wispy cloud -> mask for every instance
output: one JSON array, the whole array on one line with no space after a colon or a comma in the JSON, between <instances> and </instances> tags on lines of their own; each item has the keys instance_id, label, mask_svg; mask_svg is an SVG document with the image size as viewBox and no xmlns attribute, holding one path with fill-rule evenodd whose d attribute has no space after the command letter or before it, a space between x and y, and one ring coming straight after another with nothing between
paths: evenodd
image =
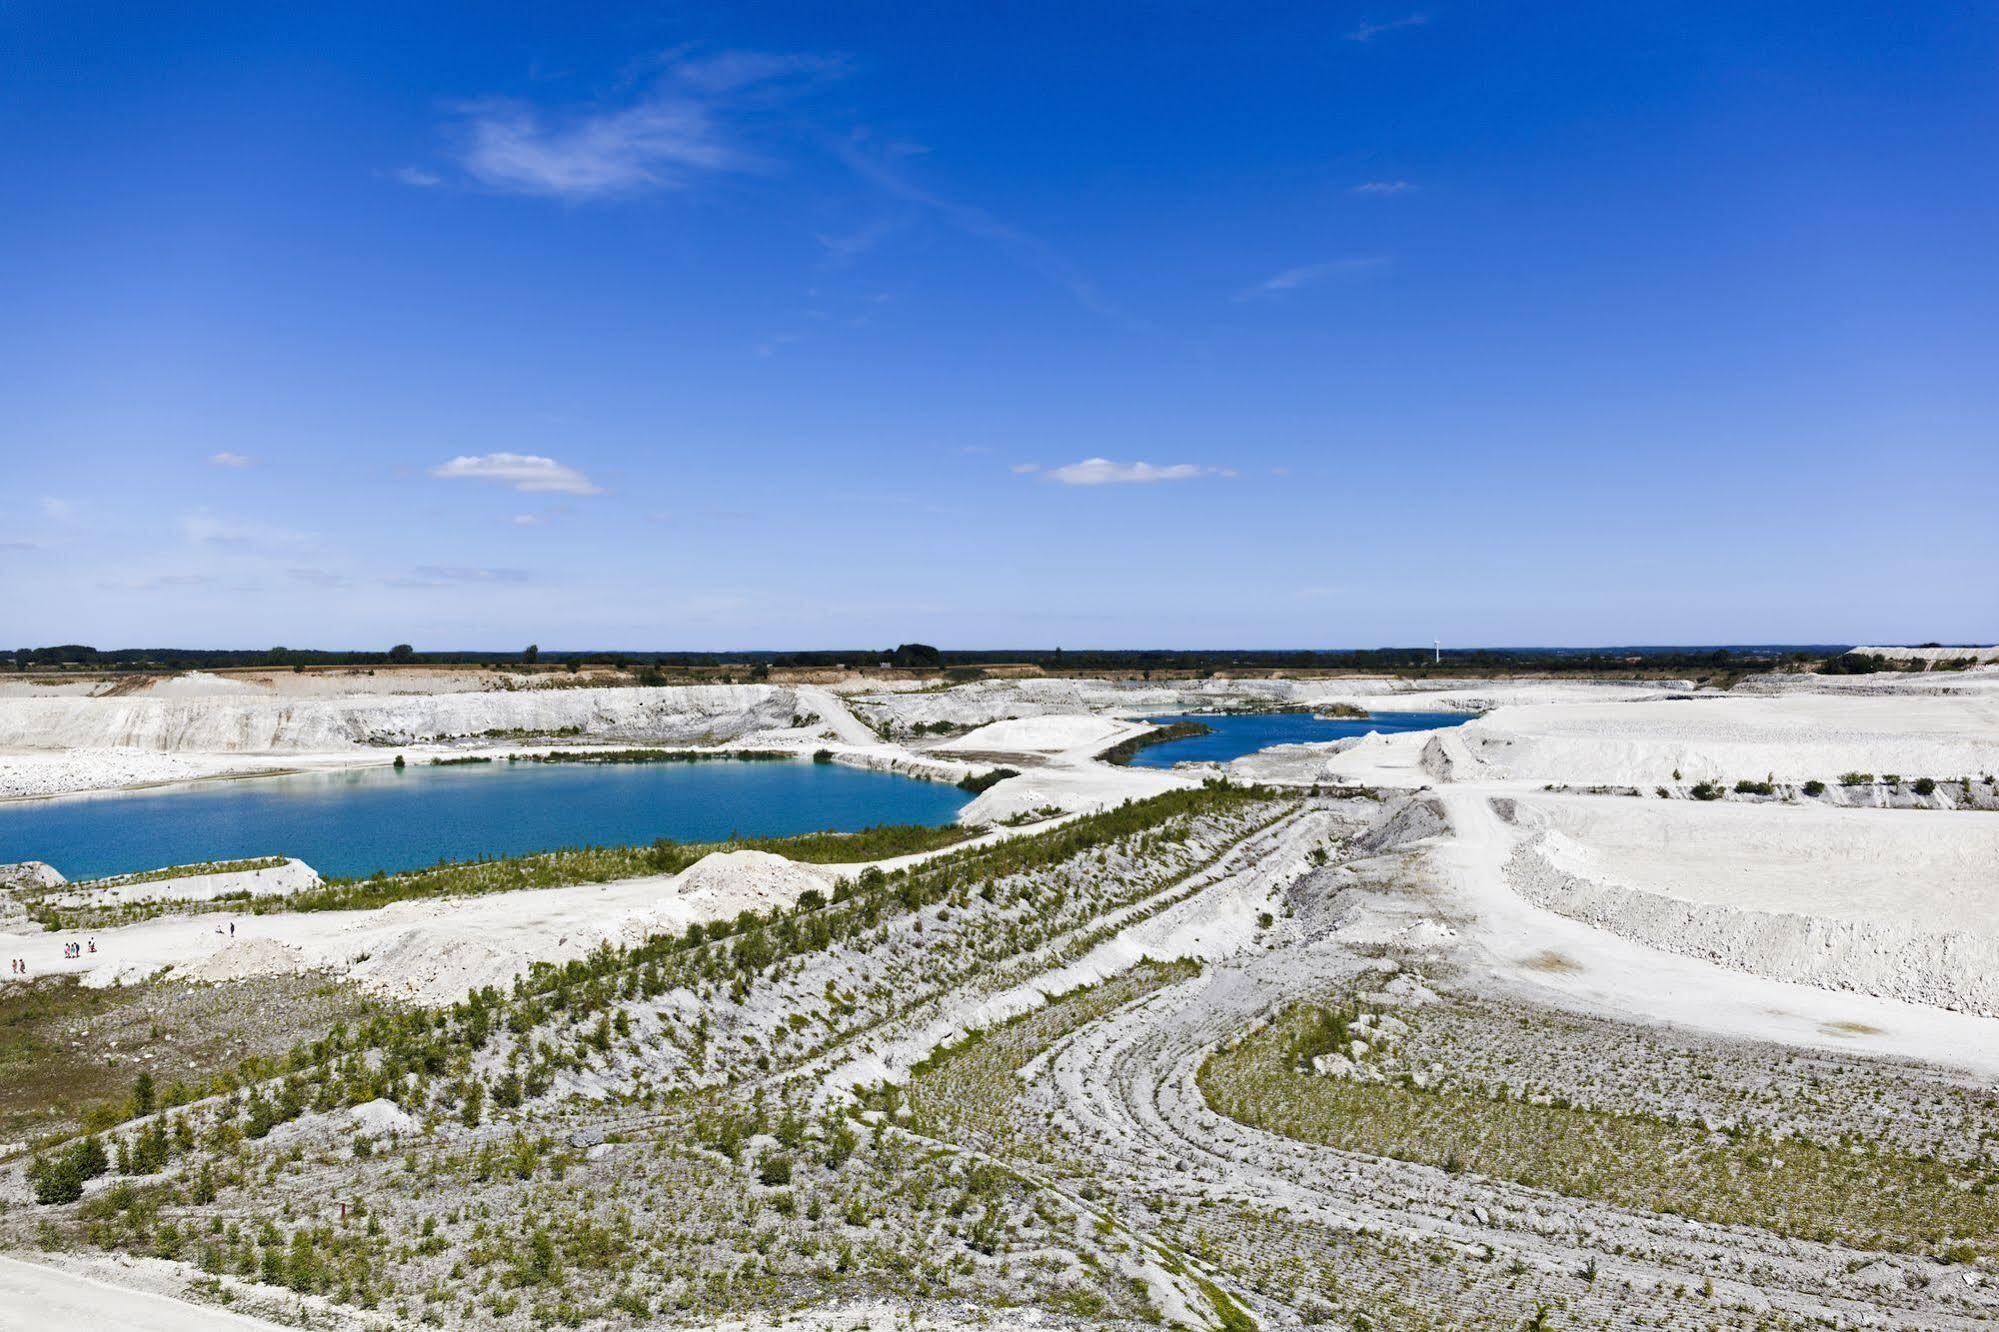
<instances>
[{"instance_id":1,"label":"wispy cloud","mask_svg":"<svg viewBox=\"0 0 1999 1332\"><path fill-rule=\"evenodd\" d=\"M180 526L185 537L191 544L266 549L298 546L309 539L304 533L255 520L236 520L203 513L197 513L181 517Z\"/></svg>"},{"instance_id":2,"label":"wispy cloud","mask_svg":"<svg viewBox=\"0 0 1999 1332\"><path fill-rule=\"evenodd\" d=\"M1370 42L1377 36L1398 30L1423 26L1429 23L1429 16L1424 13L1412 13L1401 18L1377 23L1364 21L1345 35L1348 40L1360 43Z\"/></svg>"},{"instance_id":3,"label":"wispy cloud","mask_svg":"<svg viewBox=\"0 0 1999 1332\"><path fill-rule=\"evenodd\" d=\"M643 95L625 105L545 109L512 99L490 98L462 105L453 132L458 145L457 164L470 180L495 191L579 201L684 187L705 176L761 169L763 163L727 124L731 111L784 94L806 79L843 73L845 62L835 57L723 51L699 58L669 58L661 75ZM439 183L434 172L407 166L392 174L406 183L422 187Z\"/></svg>"},{"instance_id":4,"label":"wispy cloud","mask_svg":"<svg viewBox=\"0 0 1999 1332\"><path fill-rule=\"evenodd\" d=\"M150 591L208 586L216 583L217 579L210 575L190 574L163 574L137 579L119 580L111 579L99 580L98 586L105 590Z\"/></svg>"},{"instance_id":5,"label":"wispy cloud","mask_svg":"<svg viewBox=\"0 0 1999 1332\"><path fill-rule=\"evenodd\" d=\"M66 520L75 515L76 507L73 502L55 497L43 497L38 500L38 506L46 517L58 520Z\"/></svg>"},{"instance_id":6,"label":"wispy cloud","mask_svg":"<svg viewBox=\"0 0 1999 1332\"><path fill-rule=\"evenodd\" d=\"M889 219L879 219L844 234L815 233L814 239L835 260L850 261L874 248L895 230L895 223Z\"/></svg>"},{"instance_id":7,"label":"wispy cloud","mask_svg":"<svg viewBox=\"0 0 1999 1332\"><path fill-rule=\"evenodd\" d=\"M293 567L286 570L287 577L296 582L310 586L327 589L345 587L351 585L351 579L337 572L316 568Z\"/></svg>"},{"instance_id":8,"label":"wispy cloud","mask_svg":"<svg viewBox=\"0 0 1999 1332\"><path fill-rule=\"evenodd\" d=\"M246 455L228 451L220 451L209 456L208 460L211 465L230 468L246 468L255 464L256 459Z\"/></svg>"},{"instance_id":9,"label":"wispy cloud","mask_svg":"<svg viewBox=\"0 0 1999 1332\"><path fill-rule=\"evenodd\" d=\"M523 513L512 515L508 521L513 525L525 527L537 527L546 525L548 521L546 514Z\"/></svg>"},{"instance_id":10,"label":"wispy cloud","mask_svg":"<svg viewBox=\"0 0 1999 1332\"><path fill-rule=\"evenodd\" d=\"M427 189L441 186L445 182L441 175L433 171L413 166L404 166L395 169L389 173L391 178L402 184L415 188Z\"/></svg>"},{"instance_id":11,"label":"wispy cloud","mask_svg":"<svg viewBox=\"0 0 1999 1332\"><path fill-rule=\"evenodd\" d=\"M1025 462L1012 465L1010 469L1013 474L1020 475L1031 474L1040 471L1040 464L1032 462Z\"/></svg>"},{"instance_id":12,"label":"wispy cloud","mask_svg":"<svg viewBox=\"0 0 1999 1332\"><path fill-rule=\"evenodd\" d=\"M895 144L877 150L863 136L857 135L832 143L832 150L852 171L893 198L927 210L968 236L993 244L1021 267L1060 287L1090 311L1134 326L1141 323L1102 293L1093 280L1044 241L976 207L951 200L913 182L883 160L904 156Z\"/></svg>"},{"instance_id":13,"label":"wispy cloud","mask_svg":"<svg viewBox=\"0 0 1999 1332\"><path fill-rule=\"evenodd\" d=\"M0 542L0 551L19 552L39 549L38 544L30 541L8 540Z\"/></svg>"},{"instance_id":14,"label":"wispy cloud","mask_svg":"<svg viewBox=\"0 0 1999 1332\"><path fill-rule=\"evenodd\" d=\"M507 485L518 491L529 493L561 493L590 496L604 492L580 472L549 457L508 452L496 452L484 455L461 455L430 469L429 475L441 479L490 481Z\"/></svg>"},{"instance_id":15,"label":"wispy cloud","mask_svg":"<svg viewBox=\"0 0 1999 1332\"><path fill-rule=\"evenodd\" d=\"M473 585L516 585L530 582L530 576L525 570L506 568L422 565L407 574L393 575L384 580L390 586L405 588L434 588Z\"/></svg>"},{"instance_id":16,"label":"wispy cloud","mask_svg":"<svg viewBox=\"0 0 1999 1332\"><path fill-rule=\"evenodd\" d=\"M1046 473L1046 479L1070 486L1091 486L1111 484L1141 484L1189 480L1207 477L1231 477L1236 474L1232 469L1183 463L1159 467L1143 461L1124 463L1098 457L1053 469Z\"/></svg>"},{"instance_id":17,"label":"wispy cloud","mask_svg":"<svg viewBox=\"0 0 1999 1332\"><path fill-rule=\"evenodd\" d=\"M1368 181L1354 186L1349 191L1352 195L1367 197L1390 197L1409 192L1416 187L1404 179Z\"/></svg>"},{"instance_id":18,"label":"wispy cloud","mask_svg":"<svg viewBox=\"0 0 1999 1332\"><path fill-rule=\"evenodd\" d=\"M1292 267L1274 274L1237 293L1233 299L1241 301L1275 297L1334 277L1354 277L1385 268L1389 262L1387 256L1359 256Z\"/></svg>"}]
</instances>

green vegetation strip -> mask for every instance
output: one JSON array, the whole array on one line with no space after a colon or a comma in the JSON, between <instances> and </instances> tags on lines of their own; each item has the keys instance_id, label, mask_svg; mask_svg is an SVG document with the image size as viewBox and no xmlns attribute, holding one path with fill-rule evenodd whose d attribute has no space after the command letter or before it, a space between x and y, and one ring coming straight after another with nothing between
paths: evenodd
<instances>
[{"instance_id":1,"label":"green vegetation strip","mask_svg":"<svg viewBox=\"0 0 1999 1332\"><path fill-rule=\"evenodd\" d=\"M287 862L284 856L267 856L242 860L207 862L168 867L133 874L112 876L95 880L75 882L54 891L91 890L129 886L178 878L204 876L253 871L281 866Z\"/></svg>"},{"instance_id":2,"label":"green vegetation strip","mask_svg":"<svg viewBox=\"0 0 1999 1332\"><path fill-rule=\"evenodd\" d=\"M1421 1089L1405 1078L1371 1082L1299 1072L1300 1061L1328 1050L1344 1031L1343 1012L1309 1004L1295 1006L1270 1025L1211 1057L1198 1076L1204 1095L1216 1110L1252 1127L1346 1151L1492 1176L1555 1192L1722 1225L1746 1225L1819 1242L1898 1252L1930 1252L1954 1261L1999 1257L1999 1170L1955 1168L1935 1159L1867 1147L1859 1150L1744 1130L1717 1131L1648 1113L1599 1110L1564 1103L1534 1104L1508 1096L1506 1088L1448 1087Z\"/></svg>"},{"instance_id":3,"label":"green vegetation strip","mask_svg":"<svg viewBox=\"0 0 1999 1332\"><path fill-rule=\"evenodd\" d=\"M564 763L572 764L636 764L720 761L789 761L800 757L791 752L747 749L717 750L631 748L616 750L560 750L539 754L517 754L508 756L508 762Z\"/></svg>"},{"instance_id":4,"label":"green vegetation strip","mask_svg":"<svg viewBox=\"0 0 1999 1332\"><path fill-rule=\"evenodd\" d=\"M106 928L162 915L224 912L253 915L370 909L408 900L563 887L682 872L710 852L749 849L774 853L795 861L824 864L858 863L940 850L977 836L980 830L960 825L880 825L852 833L818 832L782 837L738 839L711 843L682 843L665 838L646 845L566 848L517 856L442 863L419 870L357 878L327 877L320 886L289 894L253 898L246 894L230 894L200 902L152 901L69 908L30 903L29 915L47 930L63 932Z\"/></svg>"},{"instance_id":5,"label":"green vegetation strip","mask_svg":"<svg viewBox=\"0 0 1999 1332\"><path fill-rule=\"evenodd\" d=\"M1178 722L1166 725L1130 738L1101 751L1097 756L1102 761L1117 765L1127 765L1137 753L1150 746L1212 733L1212 728L1203 723L1193 722Z\"/></svg>"}]
</instances>

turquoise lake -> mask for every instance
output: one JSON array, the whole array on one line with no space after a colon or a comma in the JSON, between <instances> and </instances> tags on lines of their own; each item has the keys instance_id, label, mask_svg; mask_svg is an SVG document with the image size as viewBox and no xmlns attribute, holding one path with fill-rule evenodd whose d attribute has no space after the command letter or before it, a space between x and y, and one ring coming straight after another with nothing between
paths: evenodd
<instances>
[{"instance_id":1,"label":"turquoise lake","mask_svg":"<svg viewBox=\"0 0 1999 1332\"><path fill-rule=\"evenodd\" d=\"M1471 721L1470 714L1417 712L1382 712L1365 719L1320 719L1308 713L1192 714L1150 717L1153 723L1198 722L1211 728L1211 733L1143 748L1131 759L1132 766L1169 768L1180 762L1225 762L1273 745L1324 742L1375 732L1384 733L1442 729Z\"/></svg>"},{"instance_id":2,"label":"turquoise lake","mask_svg":"<svg viewBox=\"0 0 1999 1332\"><path fill-rule=\"evenodd\" d=\"M880 824L948 825L971 796L951 785L800 760L599 765L511 764L385 768L198 783L156 792L68 797L0 804L0 863L42 859L73 880L195 862L281 854L298 857L324 874L350 876L420 867L437 862L578 846L646 843L662 837L691 842L827 830L854 831Z\"/></svg>"}]
</instances>

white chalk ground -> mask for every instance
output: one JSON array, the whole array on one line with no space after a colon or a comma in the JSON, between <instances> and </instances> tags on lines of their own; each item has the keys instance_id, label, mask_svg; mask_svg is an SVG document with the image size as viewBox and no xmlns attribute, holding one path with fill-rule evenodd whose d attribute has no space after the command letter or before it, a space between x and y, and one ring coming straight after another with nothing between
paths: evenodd
<instances>
[{"instance_id":1,"label":"white chalk ground","mask_svg":"<svg viewBox=\"0 0 1999 1332\"><path fill-rule=\"evenodd\" d=\"M983 793L961 817L989 823L1044 809L1087 810L1189 784L1215 771L1110 768L1093 755L1142 727L1130 718L1215 704L1355 702L1388 710L1485 710L1465 728L1281 748L1227 765L1231 778L1439 789L1459 829L1433 853L1475 909L1465 932L1505 976L1616 1012L1726 1031L1996 1067L1989 1022L1889 996L1984 1008L1977 988L1887 929L1958 939L1956 957L1983 966L1962 939L1989 940L1996 815L1542 797L1543 784L1649 786L1681 779L1835 780L1845 770L1949 777L1999 771L1999 670L1769 681L1769 692L1685 697L1686 683L1213 681L1163 686L1063 680L989 681L946 691L754 686L330 696L197 678L143 697L0 697L0 744L53 743L57 748L0 755L0 791L21 789L27 769L103 782L158 764L206 769L385 762L397 751L361 742L385 729L442 747L494 730L583 726L586 741L629 737L832 749L843 762L953 776L952 753L1018 764L1021 774ZM39 974L75 970L102 984L157 972L217 977L326 966L384 993L448 1000L479 984L505 984L532 961L578 957L600 944L791 899L829 871L740 862L683 877L390 906L373 912L240 918L234 943L212 918L161 919L98 935L99 953L65 962L57 935L0 935L0 947ZM924 754L884 742L856 713L903 728L936 719L979 727ZM1564 875L1645 899L1610 903L1507 866L1537 833L1533 854ZM1774 916L1805 932L1759 961ZM1508 826L1489 810L1490 795L1519 797L1524 821ZM1940 983L1891 984L1889 973L1928 968ZM116 749L60 747L108 736L126 742ZM1558 952L1573 971L1525 963ZM1700 930L1658 916L1662 899ZM1849 692L1851 680L1875 680L1875 692Z\"/></svg>"},{"instance_id":2,"label":"white chalk ground","mask_svg":"<svg viewBox=\"0 0 1999 1332\"><path fill-rule=\"evenodd\" d=\"M1637 941L1775 978L1993 1016L1999 1006L1999 816L1984 811L1890 810L1772 802L1704 804L1682 801L1534 795L1522 795L1513 804L1523 837L1505 867L1509 885L1525 899Z\"/></svg>"},{"instance_id":3,"label":"white chalk ground","mask_svg":"<svg viewBox=\"0 0 1999 1332\"><path fill-rule=\"evenodd\" d=\"M1717 780L1835 781L1848 771L1943 778L1999 772L1999 690L1969 697L1922 694L1850 697L1819 694L1503 707L1457 731L1472 757L1494 776L1573 785L1670 783L1678 770L1686 781Z\"/></svg>"},{"instance_id":4,"label":"white chalk ground","mask_svg":"<svg viewBox=\"0 0 1999 1332\"><path fill-rule=\"evenodd\" d=\"M957 751L1015 753L1060 753L1093 747L1097 750L1110 746L1128 728L1113 719L1086 714L1072 715L1059 714L993 722L939 745L938 749L946 752Z\"/></svg>"},{"instance_id":5,"label":"white chalk ground","mask_svg":"<svg viewBox=\"0 0 1999 1332\"><path fill-rule=\"evenodd\" d=\"M636 943L653 934L683 931L687 925L788 904L808 887L830 888L837 876L823 867L799 865L767 853L742 851L710 855L682 874L590 885L405 902L367 911L169 916L89 934L98 951L72 959L61 957L63 945L85 936L47 933L0 934L0 954L27 960L31 976L75 975L96 986L142 981L171 966L177 978L216 981L325 968L383 995L419 1002L451 1002L484 985L505 986L537 960L559 963L584 956L605 942Z\"/></svg>"},{"instance_id":6,"label":"white chalk ground","mask_svg":"<svg viewBox=\"0 0 1999 1332\"><path fill-rule=\"evenodd\" d=\"M1732 1035L1919 1058L1999 1074L1999 1022L1976 1015L1999 1007L1999 815L1977 811L1833 808L1815 803L1704 803L1654 798L1654 785L1743 778L1834 782L1846 770L1946 778L1999 771L1999 671L1897 676L1894 690L1506 704L1460 729L1272 749L1227 765L1233 780L1434 788L1455 827L1430 850L1430 863L1462 896L1461 940L1502 978L1595 1011ZM1551 794L1546 784L1636 786L1644 797ZM1490 807L1494 797L1516 801L1519 822L1508 825ZM1908 682L1949 677L1954 691L1940 694Z\"/></svg>"},{"instance_id":7,"label":"white chalk ground","mask_svg":"<svg viewBox=\"0 0 1999 1332\"><path fill-rule=\"evenodd\" d=\"M283 1325L209 1306L185 1302L163 1293L0 1255L0 1332L279 1332Z\"/></svg>"},{"instance_id":8,"label":"white chalk ground","mask_svg":"<svg viewBox=\"0 0 1999 1332\"><path fill-rule=\"evenodd\" d=\"M504 988L537 961L560 963L584 957L603 944L633 945L657 934L684 932L686 926L789 905L808 889L827 891L871 865L894 870L935 855L1043 830L1045 822L1027 827L1000 828L938 851L867 863L810 866L754 849L710 854L678 876L655 876L598 884L402 902L365 911L171 915L83 935L0 930L0 955L27 961L29 978L72 974L92 986L139 982L168 969L174 978L209 982L325 969L386 997L424 1003L449 1003L486 984ZM62 946L71 942L95 943L96 951L65 959Z\"/></svg>"},{"instance_id":9,"label":"white chalk ground","mask_svg":"<svg viewBox=\"0 0 1999 1332\"><path fill-rule=\"evenodd\" d=\"M958 1329L1001 1329L1046 1328L1052 1321L1038 1309L988 1309L973 1307L926 1307L920 1312L884 1300L827 1306L793 1313L725 1320L705 1325L715 1332L954 1332Z\"/></svg>"},{"instance_id":10,"label":"white chalk ground","mask_svg":"<svg viewBox=\"0 0 1999 1332\"><path fill-rule=\"evenodd\" d=\"M1986 646L1944 647L1929 647L1859 646L1850 650L1849 655L1874 655L1897 661L1921 661L1928 667L1940 662L1950 662L1968 659L1983 664L1999 663L1999 647Z\"/></svg>"},{"instance_id":11,"label":"white chalk ground","mask_svg":"<svg viewBox=\"0 0 1999 1332\"><path fill-rule=\"evenodd\" d=\"M76 907L150 901L199 902L240 894L256 897L280 896L316 887L321 883L320 876L301 860L287 858L282 864L255 869L215 873L195 873L137 882L109 881L53 896L55 906Z\"/></svg>"},{"instance_id":12,"label":"white chalk ground","mask_svg":"<svg viewBox=\"0 0 1999 1332\"><path fill-rule=\"evenodd\" d=\"M1453 829L1428 852L1430 862L1463 897L1470 916L1461 929L1461 942L1482 957L1496 975L1518 986L1551 994L1589 1011L1641 1021L1664 1022L1723 1035L1918 1059L1999 1080L1999 1021L1903 1001L1780 981L1642 944L1531 903L1510 887L1504 870L1521 834L1504 823L1491 806L1492 787L1445 786L1436 791ZM1993 816L1967 813L1939 817L1980 821Z\"/></svg>"},{"instance_id":13,"label":"white chalk ground","mask_svg":"<svg viewBox=\"0 0 1999 1332\"><path fill-rule=\"evenodd\" d=\"M1942 811L1837 809L1815 804L1717 803L1646 799L1629 802L1603 798L1535 795L1520 797L1522 815L1564 838L1576 872L1692 902L1761 911L1797 912L1856 923L1999 935L1999 817Z\"/></svg>"}]
</instances>

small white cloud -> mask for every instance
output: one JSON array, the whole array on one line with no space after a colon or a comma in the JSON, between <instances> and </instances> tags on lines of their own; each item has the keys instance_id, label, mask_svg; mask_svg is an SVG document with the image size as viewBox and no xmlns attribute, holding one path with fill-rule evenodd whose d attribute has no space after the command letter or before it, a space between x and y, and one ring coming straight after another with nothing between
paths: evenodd
<instances>
[{"instance_id":1,"label":"small white cloud","mask_svg":"<svg viewBox=\"0 0 1999 1332\"><path fill-rule=\"evenodd\" d=\"M1142 461L1122 463L1099 457L1053 469L1047 473L1047 479L1071 486L1089 486L1109 484L1139 484L1188 480L1206 477L1227 477L1236 475L1232 469L1184 464L1157 466Z\"/></svg>"},{"instance_id":2,"label":"small white cloud","mask_svg":"<svg viewBox=\"0 0 1999 1332\"><path fill-rule=\"evenodd\" d=\"M541 514L523 513L512 515L508 521L514 525L525 527L532 527L545 526L548 520L546 516Z\"/></svg>"},{"instance_id":3,"label":"small white cloud","mask_svg":"<svg viewBox=\"0 0 1999 1332\"><path fill-rule=\"evenodd\" d=\"M485 455L462 455L430 469L430 476L445 479L466 479L499 482L524 493L561 493L590 496L604 492L576 470L545 456L498 452Z\"/></svg>"},{"instance_id":4,"label":"small white cloud","mask_svg":"<svg viewBox=\"0 0 1999 1332\"><path fill-rule=\"evenodd\" d=\"M53 497L41 497L38 502L41 511L50 519L65 520L73 516L75 512L74 502Z\"/></svg>"},{"instance_id":5,"label":"small white cloud","mask_svg":"<svg viewBox=\"0 0 1999 1332\"><path fill-rule=\"evenodd\" d=\"M245 468L254 465L257 460L249 456L228 451L222 451L210 455L208 460L212 465L231 468Z\"/></svg>"},{"instance_id":6,"label":"small white cloud","mask_svg":"<svg viewBox=\"0 0 1999 1332\"><path fill-rule=\"evenodd\" d=\"M1010 471L1017 475L1022 475L1034 473L1040 471L1040 464L1032 462L1013 464Z\"/></svg>"},{"instance_id":7,"label":"small white cloud","mask_svg":"<svg viewBox=\"0 0 1999 1332\"><path fill-rule=\"evenodd\" d=\"M1277 296L1334 277L1356 277L1386 267L1389 261L1385 256L1361 256L1299 266L1283 270L1237 293L1233 299L1239 302Z\"/></svg>"},{"instance_id":8,"label":"small white cloud","mask_svg":"<svg viewBox=\"0 0 1999 1332\"><path fill-rule=\"evenodd\" d=\"M1390 197L1411 191L1415 188L1409 181L1397 179L1364 182L1351 188L1350 193L1358 196L1371 197Z\"/></svg>"},{"instance_id":9,"label":"small white cloud","mask_svg":"<svg viewBox=\"0 0 1999 1332\"><path fill-rule=\"evenodd\" d=\"M392 178L403 184L416 188L435 188L443 184L443 178L434 172L413 166L405 166L390 172Z\"/></svg>"},{"instance_id":10,"label":"small white cloud","mask_svg":"<svg viewBox=\"0 0 1999 1332\"><path fill-rule=\"evenodd\" d=\"M1369 42L1379 35L1398 30L1427 25L1430 17L1423 13L1413 13L1401 18L1379 23L1363 22L1346 34L1347 40L1362 43Z\"/></svg>"}]
</instances>

